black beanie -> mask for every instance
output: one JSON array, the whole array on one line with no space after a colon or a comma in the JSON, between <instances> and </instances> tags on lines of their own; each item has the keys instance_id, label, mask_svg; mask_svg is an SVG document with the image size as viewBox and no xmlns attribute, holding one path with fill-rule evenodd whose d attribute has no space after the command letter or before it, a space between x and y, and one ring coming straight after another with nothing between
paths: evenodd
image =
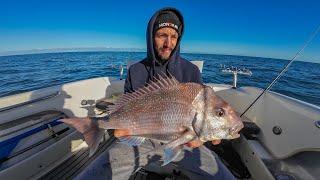
<instances>
[{"instance_id":1,"label":"black beanie","mask_svg":"<svg viewBox=\"0 0 320 180\"><path fill-rule=\"evenodd\" d=\"M154 33L159 29L166 27L170 27L174 29L178 32L179 36L181 35L181 24L180 20L176 14L174 12L170 11L162 11L158 16L155 21L154 28Z\"/></svg>"}]
</instances>

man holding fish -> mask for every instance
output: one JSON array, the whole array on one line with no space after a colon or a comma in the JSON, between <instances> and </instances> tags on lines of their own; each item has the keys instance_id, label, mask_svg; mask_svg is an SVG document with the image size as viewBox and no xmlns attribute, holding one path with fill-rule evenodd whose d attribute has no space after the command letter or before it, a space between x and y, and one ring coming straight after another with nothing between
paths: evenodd
<instances>
[{"instance_id":1,"label":"man holding fish","mask_svg":"<svg viewBox=\"0 0 320 180\"><path fill-rule=\"evenodd\" d=\"M200 72L196 66L180 57L180 43L184 28L183 18L180 12L173 8L164 8L155 13L148 23L147 36L147 57L129 68L125 84L125 93L114 105L109 107L110 116L102 118L74 118L61 120L73 126L83 134L90 149L90 156L96 151L105 129L114 129L114 136L118 138L121 143L115 144L107 153L100 156L84 171L77 177L80 179L93 178L97 179L109 177L113 179L129 179L131 174L141 167L148 169L152 168L169 167L189 173L198 179L235 179L215 154L201 144L210 140L214 144L218 144L221 139L233 139L239 137L239 132L243 126L242 122L235 112L227 103L217 96L211 88L202 84ZM187 151L185 145L195 149Z\"/></svg>"}]
</instances>

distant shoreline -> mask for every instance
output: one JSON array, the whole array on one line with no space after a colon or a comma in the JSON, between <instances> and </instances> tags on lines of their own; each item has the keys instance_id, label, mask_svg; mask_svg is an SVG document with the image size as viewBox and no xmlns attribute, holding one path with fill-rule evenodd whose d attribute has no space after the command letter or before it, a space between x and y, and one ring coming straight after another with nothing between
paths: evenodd
<instances>
[{"instance_id":1,"label":"distant shoreline","mask_svg":"<svg viewBox=\"0 0 320 180\"><path fill-rule=\"evenodd\" d=\"M113 49L103 50L77 50L71 51L73 50L57 51L52 51L48 52L44 51L34 52L28 52L23 54L21 53L4 55L6 54L0 54L0 58L3 57L17 56L32 55L51 54L73 53L97 53L102 52L100 53L107 52L114 52L119 53L123 52L138 53L146 53L146 51L142 49L123 49L111 48ZM270 57L250 56L243 55L225 54L216 54L212 53L194 52L182 52L181 54L188 54L207 55L234 56L240 57L259 58L269 59L278 60L291 61L287 59L275 58ZM303 62L314 63L318 64L320 63L309 61L297 60L295 61Z\"/></svg>"},{"instance_id":2,"label":"distant shoreline","mask_svg":"<svg viewBox=\"0 0 320 180\"><path fill-rule=\"evenodd\" d=\"M38 49L24 50L10 51L6 51L0 52L0 56L10 56L19 55L38 54L59 53L78 52L101 52L99 51L106 52L112 51L117 52L146 52L144 49L140 48L109 48L101 47L98 47L94 48L62 48L44 49Z\"/></svg>"},{"instance_id":3,"label":"distant shoreline","mask_svg":"<svg viewBox=\"0 0 320 180\"><path fill-rule=\"evenodd\" d=\"M0 52L0 57L17 56L29 55L46 54L50 54L69 53L85 53L106 52L123 52L142 53L146 53L146 50L141 48L72 48L68 49L62 48L61 49L57 48L58 49L53 49L35 50L15 51ZM202 52L184 51L186 52L181 52L181 54L188 54L209 55L213 55L232 56L258 58L271 59L278 60L291 61L288 59L270 57L252 56L244 55L228 54L224 54L206 53ZM320 64L318 62L303 60L296 60L294 61L305 62Z\"/></svg>"}]
</instances>

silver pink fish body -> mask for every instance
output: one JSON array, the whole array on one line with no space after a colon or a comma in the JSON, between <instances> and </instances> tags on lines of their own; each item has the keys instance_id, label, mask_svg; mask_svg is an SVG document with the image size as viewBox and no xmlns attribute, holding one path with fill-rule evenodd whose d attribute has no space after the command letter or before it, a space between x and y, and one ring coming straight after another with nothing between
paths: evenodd
<instances>
[{"instance_id":1,"label":"silver pink fish body","mask_svg":"<svg viewBox=\"0 0 320 180\"><path fill-rule=\"evenodd\" d=\"M216 96L212 88L204 85L193 83L179 83L174 79L170 82L162 79L162 85L160 80L131 94L123 95L113 108L111 108L111 113L108 120L103 122L101 127L108 129L124 129L129 130L129 135L154 139L166 142L177 138L187 130L194 131L195 137L203 141L219 139L230 139L238 137L238 132L243 126L241 121L229 105L220 98ZM171 85L166 85L165 83L171 83Z\"/></svg>"},{"instance_id":2,"label":"silver pink fish body","mask_svg":"<svg viewBox=\"0 0 320 180\"><path fill-rule=\"evenodd\" d=\"M193 83L179 83L174 77L164 77L160 76L158 80L152 82L147 86L140 89L132 93L124 94L114 105L109 108L110 114L106 119L96 121L91 118L79 118L63 119L61 121L71 125L83 134L86 141L90 148L90 155L93 155L97 149L104 132L102 129L116 129L115 133L120 132L126 132L119 137L120 141L129 145L137 146L144 142L145 139L152 139L161 141L167 143L161 147L164 151L164 166L176 158L178 154L182 151L182 146L187 143L194 140L200 140L204 142L219 139L230 139L239 137L239 132L243 125L240 119L229 105L215 94L212 88L204 85Z\"/></svg>"}]
</instances>

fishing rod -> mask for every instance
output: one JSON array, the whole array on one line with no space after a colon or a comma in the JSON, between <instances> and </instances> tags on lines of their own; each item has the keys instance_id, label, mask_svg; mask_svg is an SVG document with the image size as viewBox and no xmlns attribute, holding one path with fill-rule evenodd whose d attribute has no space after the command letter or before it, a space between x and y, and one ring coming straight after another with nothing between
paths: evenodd
<instances>
[{"instance_id":1,"label":"fishing rod","mask_svg":"<svg viewBox=\"0 0 320 180\"><path fill-rule=\"evenodd\" d=\"M303 51L308 45L316 36L320 30L320 25L319 25L315 32L311 34L311 35L308 39L295 55L284 68L275 79L271 82L269 86L264 89L260 94L248 107L240 116L241 117L255 104L260 97L274 85L277 81L286 71L289 67ZM135 157L135 161L139 158L144 155L148 155L148 153L149 153L155 150L156 149L150 149L150 151L148 151ZM134 173L140 171L140 166L133 172ZM182 168L180 167L182 166L175 163L174 164L175 167L179 167ZM110 138L115 139L114 135L112 134L111 133ZM112 141L114 142L111 142L110 146L116 142L117 141ZM151 162L156 162L159 160L155 160Z\"/></svg>"},{"instance_id":2,"label":"fishing rod","mask_svg":"<svg viewBox=\"0 0 320 180\"><path fill-rule=\"evenodd\" d=\"M240 116L241 117L258 101L260 97L274 85L277 81L286 71L289 67L303 51L316 36L320 30L320 25L319 25L316 30L312 33L308 39L295 55L283 69L278 75L260 94L246 109Z\"/></svg>"}]
</instances>

